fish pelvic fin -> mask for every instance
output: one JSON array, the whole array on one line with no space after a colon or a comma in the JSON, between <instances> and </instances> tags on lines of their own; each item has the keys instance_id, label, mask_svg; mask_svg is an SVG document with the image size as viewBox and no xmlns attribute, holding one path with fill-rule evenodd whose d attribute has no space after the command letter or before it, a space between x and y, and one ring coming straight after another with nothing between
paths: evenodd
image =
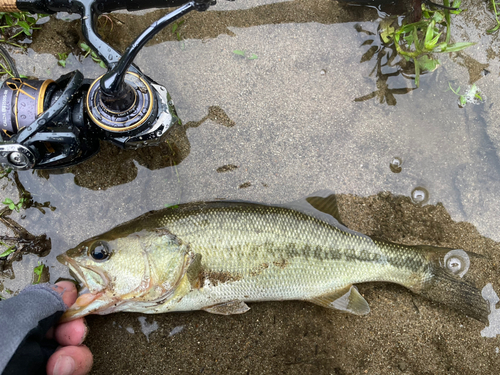
<instances>
[{"instance_id":1,"label":"fish pelvic fin","mask_svg":"<svg viewBox=\"0 0 500 375\"><path fill-rule=\"evenodd\" d=\"M433 275L432 282L417 293L435 302L442 303L457 311L481 322L487 324L490 311L488 302L483 298L480 291L473 284L462 279L451 273L446 269L438 266L434 266L432 271Z\"/></svg>"},{"instance_id":2,"label":"fish pelvic fin","mask_svg":"<svg viewBox=\"0 0 500 375\"><path fill-rule=\"evenodd\" d=\"M356 287L352 285L347 286L334 292L315 297L308 300L313 303L327 308L334 309L358 315L365 315L370 312L370 308L366 300L361 295Z\"/></svg>"},{"instance_id":3,"label":"fish pelvic fin","mask_svg":"<svg viewBox=\"0 0 500 375\"><path fill-rule=\"evenodd\" d=\"M222 315L226 315L241 314L246 312L250 309L246 303L242 301L238 300L233 300L235 301L231 301L214 305L212 306L208 306L201 309L205 311L214 314Z\"/></svg>"}]
</instances>

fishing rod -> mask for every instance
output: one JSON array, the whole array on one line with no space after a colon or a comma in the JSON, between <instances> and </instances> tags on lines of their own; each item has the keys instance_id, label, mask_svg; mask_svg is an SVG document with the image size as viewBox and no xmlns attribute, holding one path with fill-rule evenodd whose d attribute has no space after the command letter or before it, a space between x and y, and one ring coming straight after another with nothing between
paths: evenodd
<instances>
[{"instance_id":1,"label":"fishing rod","mask_svg":"<svg viewBox=\"0 0 500 375\"><path fill-rule=\"evenodd\" d=\"M55 80L35 80L16 77L7 79L0 88L0 165L18 170L63 168L80 163L98 152L100 139L107 140L122 148L131 149L160 144L178 119L167 89L142 73L133 61L140 49L155 35L165 27L191 11L204 11L216 4L214 0L19 0L0 0L0 12L24 12L49 14L64 12L80 14L82 18L82 30L84 38L108 68L107 73L96 79L86 79L80 71L75 70ZM122 55L102 40L96 30L97 18L103 13L125 9L131 11L153 8L163 8L178 7L152 24L137 37Z\"/></svg>"}]
</instances>

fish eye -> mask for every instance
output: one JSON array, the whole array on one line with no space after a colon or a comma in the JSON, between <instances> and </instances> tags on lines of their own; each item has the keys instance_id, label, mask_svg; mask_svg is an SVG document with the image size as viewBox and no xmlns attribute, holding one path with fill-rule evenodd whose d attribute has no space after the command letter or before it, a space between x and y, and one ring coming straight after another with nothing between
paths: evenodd
<instances>
[{"instance_id":1,"label":"fish eye","mask_svg":"<svg viewBox=\"0 0 500 375\"><path fill-rule=\"evenodd\" d=\"M455 249L457 250L452 250L447 253L444 258L444 266L452 273L457 276L462 277L466 274L470 266L470 262L469 257L465 251L461 249Z\"/></svg>"},{"instance_id":2,"label":"fish eye","mask_svg":"<svg viewBox=\"0 0 500 375\"><path fill-rule=\"evenodd\" d=\"M95 261L101 262L106 261L110 257L112 252L107 242L103 241L97 241L92 244L89 248L88 253Z\"/></svg>"}]
</instances>

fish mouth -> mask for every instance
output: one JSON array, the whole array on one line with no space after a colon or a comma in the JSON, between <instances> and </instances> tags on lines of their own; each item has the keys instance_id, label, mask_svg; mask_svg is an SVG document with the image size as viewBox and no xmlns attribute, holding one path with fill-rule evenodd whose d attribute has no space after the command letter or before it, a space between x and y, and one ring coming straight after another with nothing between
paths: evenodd
<instances>
[{"instance_id":1,"label":"fish mouth","mask_svg":"<svg viewBox=\"0 0 500 375\"><path fill-rule=\"evenodd\" d=\"M104 292L91 293L89 289L82 269L86 267L79 266L76 261L65 254L61 254L56 257L59 262L65 265L69 268L70 273L80 285L80 289L75 303L68 308L61 318L59 322L67 322L88 315L108 306L109 302L98 299L104 295ZM107 285L109 281L105 276L90 269L86 268L88 271L96 273L101 277L105 285Z\"/></svg>"},{"instance_id":2,"label":"fish mouth","mask_svg":"<svg viewBox=\"0 0 500 375\"><path fill-rule=\"evenodd\" d=\"M80 285L84 285L87 286L85 282L85 278L81 269L72 258L69 257L65 254L61 254L56 257L56 258L59 262L68 267L70 272L71 276L73 276Z\"/></svg>"}]
</instances>

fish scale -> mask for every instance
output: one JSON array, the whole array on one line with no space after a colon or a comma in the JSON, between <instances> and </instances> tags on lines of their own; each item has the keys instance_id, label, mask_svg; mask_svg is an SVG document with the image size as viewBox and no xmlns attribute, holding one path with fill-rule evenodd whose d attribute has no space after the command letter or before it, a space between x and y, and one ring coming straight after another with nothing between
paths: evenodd
<instances>
[{"instance_id":1,"label":"fish scale","mask_svg":"<svg viewBox=\"0 0 500 375\"><path fill-rule=\"evenodd\" d=\"M481 321L487 320L488 307L475 286L460 279L468 270L470 262L466 251L426 246L407 246L376 241L341 226L332 216L333 196L323 198L314 197L309 203L313 208L293 208L241 202L216 202L185 204L146 214L108 232L85 241L59 258L88 288L91 294L85 296L65 313L64 319L69 320L92 313L103 314L119 311L131 311L147 313L198 310L227 315L246 312L248 308L245 302L277 300L307 300L320 305L361 315L369 312L368 304L352 285L365 282L382 281L400 284L433 300L444 303ZM462 266L448 269L447 258Z\"/></svg>"},{"instance_id":2,"label":"fish scale","mask_svg":"<svg viewBox=\"0 0 500 375\"><path fill-rule=\"evenodd\" d=\"M184 243L189 244L191 251L201 254L203 269L233 275L234 281L221 284L208 280L203 288L186 295L179 304L167 307L166 311L193 310L202 308L208 303L215 304L230 300L261 301L267 300L306 299L338 290L351 284L369 281L388 281L415 288L415 282L423 283L429 276L425 274L423 265L425 261L424 255L414 249L386 244L379 244L367 238L344 232L321 220L290 209L260 205L246 206L239 204L220 204L197 211L188 210L166 215L159 220L159 226L166 227ZM421 273L421 281L411 278L417 271ZM268 266L256 273L264 265Z\"/></svg>"}]
</instances>

